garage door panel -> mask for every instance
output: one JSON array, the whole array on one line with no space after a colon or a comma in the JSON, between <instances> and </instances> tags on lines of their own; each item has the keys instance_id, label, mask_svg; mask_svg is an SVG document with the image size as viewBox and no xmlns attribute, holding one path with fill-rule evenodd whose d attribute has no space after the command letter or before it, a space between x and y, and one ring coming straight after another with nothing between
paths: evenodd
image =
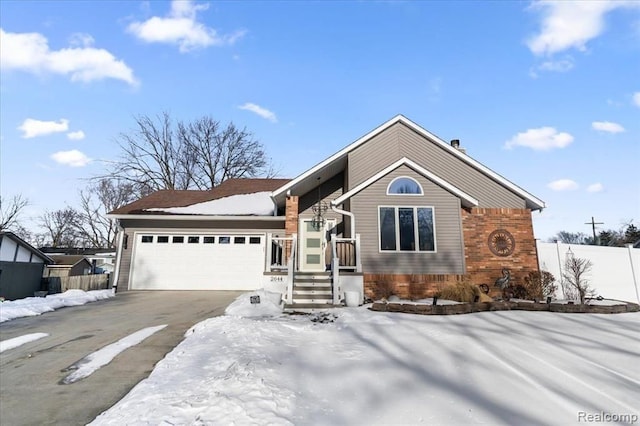
<instances>
[{"instance_id":1,"label":"garage door panel","mask_svg":"<svg viewBox=\"0 0 640 426\"><path fill-rule=\"evenodd\" d=\"M183 243L173 243L171 236L168 243L158 243L158 235L144 234L153 237L152 242L142 242L142 235L137 235L132 266L132 289L201 290L250 290L260 288L262 283L265 235L248 234L244 235L215 235L215 244L205 244L203 236L198 239L198 243L188 243L189 238L186 234ZM220 244L220 240L227 241L228 236L229 244Z\"/></svg>"}]
</instances>

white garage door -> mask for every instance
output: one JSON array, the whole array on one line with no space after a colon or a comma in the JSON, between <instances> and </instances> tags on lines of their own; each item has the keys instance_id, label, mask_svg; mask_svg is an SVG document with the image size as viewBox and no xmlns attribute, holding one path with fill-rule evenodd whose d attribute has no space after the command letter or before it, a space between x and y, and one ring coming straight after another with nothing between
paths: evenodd
<instances>
[{"instance_id":1,"label":"white garage door","mask_svg":"<svg viewBox=\"0 0 640 426\"><path fill-rule=\"evenodd\" d=\"M249 290L261 288L265 257L264 258L265 235L247 234L238 235L228 234L207 235L203 234L150 234L136 233L135 238L135 247L133 251L131 289L196 290Z\"/></svg>"}]
</instances>

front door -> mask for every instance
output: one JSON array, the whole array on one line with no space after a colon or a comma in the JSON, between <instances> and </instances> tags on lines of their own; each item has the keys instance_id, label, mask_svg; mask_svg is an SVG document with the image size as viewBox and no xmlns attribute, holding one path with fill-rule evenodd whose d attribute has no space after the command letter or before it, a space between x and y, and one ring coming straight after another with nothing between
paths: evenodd
<instances>
[{"instance_id":1,"label":"front door","mask_svg":"<svg viewBox=\"0 0 640 426\"><path fill-rule=\"evenodd\" d=\"M312 220L304 218L300 220L299 229L301 230L300 235L300 245L299 270L307 272L320 272L326 270L326 253L328 241L329 230L335 227L335 219L327 219L323 227L317 228L312 224Z\"/></svg>"}]
</instances>

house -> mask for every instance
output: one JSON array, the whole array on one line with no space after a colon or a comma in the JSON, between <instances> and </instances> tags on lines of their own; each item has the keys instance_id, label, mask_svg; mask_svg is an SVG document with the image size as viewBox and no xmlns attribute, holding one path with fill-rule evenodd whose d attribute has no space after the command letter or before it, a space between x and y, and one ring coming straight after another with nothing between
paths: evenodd
<instances>
[{"instance_id":1,"label":"house","mask_svg":"<svg viewBox=\"0 0 640 426\"><path fill-rule=\"evenodd\" d=\"M41 290L41 281L45 265L53 262L52 259L13 233L6 231L0 231L0 297L7 300L11 300L34 296L34 293Z\"/></svg>"},{"instance_id":2,"label":"house","mask_svg":"<svg viewBox=\"0 0 640 426\"><path fill-rule=\"evenodd\" d=\"M152 289L192 289L246 290L264 287L281 292L289 304L339 304L349 290L375 298L383 287L389 287L400 296L425 297L443 285L467 278L477 284L494 282L506 266L515 282L537 268L537 257L531 217L531 212L545 208L544 202L467 155L457 140L447 143L402 115L398 115L293 179L232 179L209 191L159 191L110 213L110 217L118 220L120 230L115 275L118 291Z\"/></svg>"},{"instance_id":3,"label":"house","mask_svg":"<svg viewBox=\"0 0 640 426\"><path fill-rule=\"evenodd\" d=\"M93 270L92 263L82 255L59 255L51 254L52 263L47 265L45 269L44 277L50 278L51 277L64 277L86 275L91 274Z\"/></svg>"}]
</instances>

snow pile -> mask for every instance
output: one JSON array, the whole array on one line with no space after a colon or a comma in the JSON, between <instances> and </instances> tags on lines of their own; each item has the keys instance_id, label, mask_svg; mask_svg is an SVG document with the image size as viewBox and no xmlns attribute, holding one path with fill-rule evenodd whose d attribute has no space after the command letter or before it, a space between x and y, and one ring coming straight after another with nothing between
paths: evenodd
<instances>
[{"instance_id":1,"label":"snow pile","mask_svg":"<svg viewBox=\"0 0 640 426\"><path fill-rule=\"evenodd\" d=\"M114 343L108 345L97 351L92 353L65 370L73 370L73 372L63 379L63 384L70 384L87 377L103 366L109 363L119 354L125 350L140 343L148 337L165 328L167 324L154 327L148 327L138 331L123 338Z\"/></svg>"},{"instance_id":2,"label":"snow pile","mask_svg":"<svg viewBox=\"0 0 640 426\"><path fill-rule=\"evenodd\" d=\"M637 361L640 356L640 313L609 315L511 311L454 316L428 316L373 312L364 307L330 310L312 315L282 315L275 318L255 319L226 316L212 318L194 326L181 344L158 363L153 373L113 407L99 416L92 425L144 424L268 424L281 425L420 424L576 424L580 413L608 413L638 415L640 376Z\"/></svg>"},{"instance_id":3,"label":"snow pile","mask_svg":"<svg viewBox=\"0 0 640 426\"><path fill-rule=\"evenodd\" d=\"M281 314L283 310L282 297L281 293L267 291L262 289L256 291L242 294L226 308L225 313L227 315L239 317L264 317L277 316ZM252 303L252 297L254 303Z\"/></svg>"},{"instance_id":4,"label":"snow pile","mask_svg":"<svg viewBox=\"0 0 640 426\"><path fill-rule=\"evenodd\" d=\"M4 351L16 348L24 344L49 336L49 333L31 333L14 338L5 340L0 342L0 353L4 352Z\"/></svg>"},{"instance_id":5,"label":"snow pile","mask_svg":"<svg viewBox=\"0 0 640 426\"><path fill-rule=\"evenodd\" d=\"M39 315L46 312L50 312L63 307L70 306L77 306L116 296L112 288L107 290L98 290L85 292L81 290L69 290L63 293L58 294L48 295L44 298L32 297L10 301L5 301L0 304L0 322L6 321L21 317L32 316Z\"/></svg>"},{"instance_id":6,"label":"snow pile","mask_svg":"<svg viewBox=\"0 0 640 426\"><path fill-rule=\"evenodd\" d=\"M271 191L246 194L240 194L182 207L154 208L146 209L146 211L156 211L179 214L219 215L249 215L264 216L273 215L274 209L274 203L271 197Z\"/></svg>"}]
</instances>

